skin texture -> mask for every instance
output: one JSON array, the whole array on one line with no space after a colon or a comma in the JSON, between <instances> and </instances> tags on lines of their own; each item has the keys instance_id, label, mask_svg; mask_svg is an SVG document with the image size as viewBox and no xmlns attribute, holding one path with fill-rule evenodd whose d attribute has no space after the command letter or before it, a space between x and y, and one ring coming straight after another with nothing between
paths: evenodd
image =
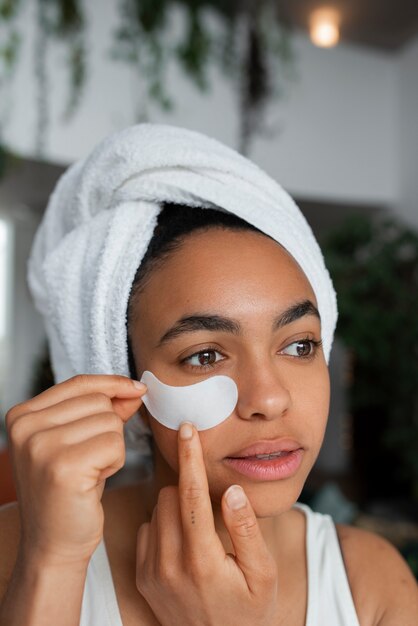
<instances>
[{"instance_id":1,"label":"skin texture","mask_svg":"<svg viewBox=\"0 0 418 626\"><path fill-rule=\"evenodd\" d=\"M321 348L311 360L279 353L293 341L306 338L320 340L320 321L314 315L308 315L276 332L272 331L273 319L291 304L308 299L317 304L312 288L301 270L290 255L274 241L256 233L212 229L209 238L206 232L192 234L159 270L155 271L135 304L135 314L131 329L132 345L139 378L145 369L152 371L163 382L174 385L191 384L216 373L231 376L238 385L239 399L233 415L219 426L199 433L217 522L222 526L219 505L223 493L233 483L238 482L244 487L259 518L266 518L266 526L271 527L271 516L288 510L297 499L322 443L329 407L329 381L328 370ZM257 483L238 475L223 463L224 458L261 439L275 439L279 437L289 437L301 443L304 448L302 467L295 478L277 484ZM239 337L226 332L202 330L180 335L161 347L156 347L163 334L181 317L198 313L218 314L239 321L243 332ZM178 464L176 440L177 433L157 423L142 406L142 413L150 424L158 450L157 463L158 489L164 484L177 482ZM210 368L194 368L180 360L209 346L219 351L218 361Z\"/></svg>"},{"instance_id":2,"label":"skin texture","mask_svg":"<svg viewBox=\"0 0 418 626\"><path fill-rule=\"evenodd\" d=\"M5 416L19 505L11 510L0 513L0 531L2 551L0 555L0 626L43 626L47 623L59 623L63 626L72 626L79 622L81 601L87 565L95 548L103 537L104 511L101 502L105 479L123 466L125 459L123 424L138 409L144 389L140 390L129 378L114 376L79 376L54 386L28 401L15 406ZM18 542L14 541L15 535L8 532L12 525L19 526Z\"/></svg>"},{"instance_id":3,"label":"skin texture","mask_svg":"<svg viewBox=\"0 0 418 626\"><path fill-rule=\"evenodd\" d=\"M306 579L305 526L300 514L292 508L317 457L323 439L329 407L329 381L327 365L320 347L310 359L298 358L290 348L293 342L302 339L320 340L320 322L315 315L307 315L273 332L273 319L291 304L307 299L316 305L315 296L307 279L293 258L273 240L256 233L213 229L190 235L183 244L152 277L134 304L131 337L138 376L147 368L168 384L189 385L212 373L230 375L238 385L239 400L233 415L217 427L199 433L201 451L189 457L189 467L180 467L180 486L182 473L197 480L202 510L169 485L177 485L182 448L176 444L177 434L157 423L142 405L141 413L152 429L155 443L155 476L148 493L147 511L153 510L152 519L141 526L138 535L137 586L159 618L160 597L171 597L174 612L187 624L188 606L194 606L195 590L190 588L190 579L200 581L200 588L215 590L213 580L221 578L223 588L233 589L232 580L222 580L222 552L218 552L218 562L213 579L202 576L202 568L192 568L192 575L184 582L185 565L178 554L187 555L187 541L182 545L185 517L190 520L186 536L195 528L197 514L204 517L200 555L216 553L218 537L226 553L237 554L237 532L257 526L276 565L276 582L280 591L279 602L274 593L264 600L266 624L305 624L307 583ZM418 597L416 584L409 570L395 549L378 536L339 525L338 533L356 608L362 626L390 626L401 623L410 626L415 623L418 613ZM289 437L300 442L304 450L302 466L292 478L272 482L255 482L231 471L222 460L260 439L273 439L278 437ZM183 333L160 346L161 337L182 317L203 313L228 317L240 322L240 334L205 330ZM225 492L231 484L241 484L248 498L246 513L234 521L228 513ZM186 362L185 358L207 348L219 350L211 369L199 369L196 355ZM259 615L255 620L242 598L231 612L241 623L264 623ZM221 606L225 613L212 623L225 623L226 600L219 604L220 590L210 600L201 598L200 606ZM264 552L259 541L258 548L249 549L254 570L260 572ZM163 547L161 537L168 537L173 550L162 562ZM165 561L177 563L177 568L167 572L162 565ZM271 592L274 580L265 582ZM258 523L250 522L254 512ZM216 540L211 524L213 514ZM200 454L204 463L197 463Z\"/></svg>"},{"instance_id":4,"label":"skin texture","mask_svg":"<svg viewBox=\"0 0 418 626\"><path fill-rule=\"evenodd\" d=\"M301 626L305 624L307 585L304 515L292 507L320 450L329 407L329 374L320 346L309 359L296 355L296 342L320 341L320 320L310 313L274 331L273 320L293 303L309 300L317 305L312 289L298 266L285 250L270 239L256 233L213 229L192 234L152 275L133 305L131 336L138 377L147 368L168 384L187 385L216 373L230 375L238 385L240 399L233 414L219 426L186 439L155 421L140 402L142 393L127 378L112 376L83 376L64 382L8 412L7 422L20 504L0 511L0 626L45 626L45 622L72 626L78 622L85 568L103 532L124 626L167 626L280 625ZM377 536L344 526L337 529L361 626L414 626L418 612L417 587L407 567L395 549ZM224 459L256 441L282 437L294 438L303 449L302 464L294 476L278 481L256 482L233 472ZM155 474L149 481L127 488L103 492L105 478L115 473L124 463L123 425L139 409L152 428L155 442ZM226 316L240 323L240 333L204 329L177 335L173 340L159 345L162 336L181 318L199 313ZM234 511L228 507L227 492L231 485L241 485L247 497L244 507ZM198 368L199 358L184 361L193 354L211 349L212 368Z\"/></svg>"},{"instance_id":5,"label":"skin texture","mask_svg":"<svg viewBox=\"0 0 418 626\"><path fill-rule=\"evenodd\" d=\"M146 368L167 384L178 385L192 384L215 374L226 374L236 381L239 393L238 403L232 415L219 426L199 433L203 464L190 460L191 469L185 475L193 474L200 485L190 490L202 494L202 506L194 501L187 506L174 490L167 489L167 485L177 485L179 470L178 434L155 421L142 405L141 412L152 428L156 447L156 467L148 508L159 501L150 524L142 525L138 537L138 587L159 618L159 597L172 597L172 615L182 614L184 623L195 623L198 600L189 616L179 599L186 597L192 607L195 594L181 574L189 569L176 554L176 550L162 547L156 537L169 537L168 546L179 546L182 525L176 512L180 509L193 526L189 530L197 536L201 527L200 550L191 550L191 555L218 555L214 562L205 560L205 569L216 573L222 589L234 589L234 572L221 574L226 552L234 554L242 565L244 558L238 555L224 494L232 484L241 484L249 500L248 519L241 514L241 528L252 528L259 534L247 559L252 565L254 579L260 579L265 592L272 588L261 574L271 572L271 564L264 554L265 550L279 562L285 557L280 536L295 539L295 528L301 528L299 514L289 510L297 499L322 443L329 407L329 375L322 349L307 345L309 358L295 357L295 342L302 340L320 341L321 330L319 318L311 313L276 330L273 321L291 305L309 300L317 307L316 298L306 277L290 255L274 241L258 233L211 229L210 233L198 232L186 238L182 245L151 277L135 302L130 332L138 378ZM291 437L303 448L302 465L295 476L281 481L254 481L234 472L224 460L257 441ZM241 593L232 594L231 617L239 615L240 623L269 623L285 612L277 601L277 575L269 582L274 587L270 597L261 596L257 599L264 615L251 613ZM178 334L161 345L161 339L179 319L199 314L225 317L240 324L240 332L204 329ZM179 584L176 595L166 583L165 576L152 576L166 562L179 562L173 579ZM228 603L220 600L220 589L212 588L212 603L206 597L199 605L218 607L224 614L213 618L214 625L225 620ZM216 362L209 367L200 367L196 352L209 349ZM159 554L158 565L150 555ZM151 590L146 585L154 579ZM210 518L214 519L212 533Z\"/></svg>"}]
</instances>

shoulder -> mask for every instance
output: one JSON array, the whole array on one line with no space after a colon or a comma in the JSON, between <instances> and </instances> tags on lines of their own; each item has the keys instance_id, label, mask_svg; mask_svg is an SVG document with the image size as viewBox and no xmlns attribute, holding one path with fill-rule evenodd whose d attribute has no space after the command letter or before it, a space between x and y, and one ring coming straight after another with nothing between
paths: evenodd
<instances>
[{"instance_id":1,"label":"shoulder","mask_svg":"<svg viewBox=\"0 0 418 626\"><path fill-rule=\"evenodd\" d=\"M0 598L3 596L9 582L15 563L17 555L20 537L20 525L19 508L17 502L0 506Z\"/></svg>"},{"instance_id":2,"label":"shoulder","mask_svg":"<svg viewBox=\"0 0 418 626\"><path fill-rule=\"evenodd\" d=\"M390 626L394 624L403 624L403 626L412 626L417 623L418 613L418 589L416 581L408 565L395 547L381 536L358 528L337 524L337 531L354 601L360 622L372 626Z\"/></svg>"}]
</instances>

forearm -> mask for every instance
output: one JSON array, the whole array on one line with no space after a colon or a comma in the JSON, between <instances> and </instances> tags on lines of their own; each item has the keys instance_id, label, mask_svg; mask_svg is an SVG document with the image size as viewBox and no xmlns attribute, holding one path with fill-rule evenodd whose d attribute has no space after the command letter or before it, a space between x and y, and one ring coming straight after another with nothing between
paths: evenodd
<instances>
[{"instance_id":1,"label":"forearm","mask_svg":"<svg viewBox=\"0 0 418 626\"><path fill-rule=\"evenodd\" d=\"M36 562L18 557L15 567L6 592L0 606L0 626L49 626L54 623L63 626L79 626L82 600L87 568L87 564L75 564L68 566L47 565L38 561Z\"/></svg>"}]
</instances>

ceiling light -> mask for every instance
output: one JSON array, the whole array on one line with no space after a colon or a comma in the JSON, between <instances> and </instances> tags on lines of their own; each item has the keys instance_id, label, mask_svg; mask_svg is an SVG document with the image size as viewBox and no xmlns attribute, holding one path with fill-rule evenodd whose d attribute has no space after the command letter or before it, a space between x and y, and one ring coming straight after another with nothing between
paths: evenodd
<instances>
[{"instance_id":1,"label":"ceiling light","mask_svg":"<svg viewBox=\"0 0 418 626\"><path fill-rule=\"evenodd\" d=\"M333 47L339 42L340 34L340 15L338 11L332 8L321 8L312 12L309 20L310 34L311 41L317 46L322 47Z\"/></svg>"}]
</instances>

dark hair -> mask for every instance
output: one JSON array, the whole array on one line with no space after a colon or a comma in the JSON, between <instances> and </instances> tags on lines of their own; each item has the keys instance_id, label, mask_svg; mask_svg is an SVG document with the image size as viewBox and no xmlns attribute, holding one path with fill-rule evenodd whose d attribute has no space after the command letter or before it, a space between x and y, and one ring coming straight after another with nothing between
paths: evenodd
<instances>
[{"instance_id":1,"label":"dark hair","mask_svg":"<svg viewBox=\"0 0 418 626\"><path fill-rule=\"evenodd\" d=\"M257 228L235 215L222 210L198 207L193 207L169 202L163 204L157 219L157 223L145 254L135 276L128 301L127 314L128 358L131 378L136 378L136 371L130 339L129 327L132 316L132 304L135 298L145 286L153 270L162 265L169 255L180 247L186 237L194 231L205 231L211 228L217 228L235 230L248 230L261 233Z\"/></svg>"}]
</instances>

